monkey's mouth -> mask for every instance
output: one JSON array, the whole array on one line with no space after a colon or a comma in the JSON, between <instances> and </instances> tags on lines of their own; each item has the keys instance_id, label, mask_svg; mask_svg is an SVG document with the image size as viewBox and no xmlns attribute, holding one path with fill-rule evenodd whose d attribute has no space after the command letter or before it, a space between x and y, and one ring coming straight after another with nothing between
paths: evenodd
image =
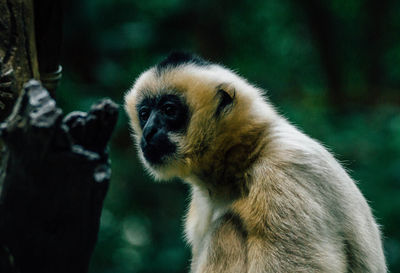
<instances>
[{"instance_id":1,"label":"monkey's mouth","mask_svg":"<svg viewBox=\"0 0 400 273\"><path fill-rule=\"evenodd\" d=\"M163 143L151 143L153 142L148 143L145 141L141 141L140 145L143 153L144 158L151 164L154 165L160 165L164 163L170 156L174 154L176 150L176 146L174 144L167 140L168 141L163 141Z\"/></svg>"}]
</instances>

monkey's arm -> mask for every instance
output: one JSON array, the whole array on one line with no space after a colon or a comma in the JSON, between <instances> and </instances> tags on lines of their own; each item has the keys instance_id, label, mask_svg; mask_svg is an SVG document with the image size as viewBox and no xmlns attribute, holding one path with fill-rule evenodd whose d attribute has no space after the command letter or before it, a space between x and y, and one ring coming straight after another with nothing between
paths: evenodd
<instances>
[{"instance_id":1,"label":"monkey's arm","mask_svg":"<svg viewBox=\"0 0 400 273\"><path fill-rule=\"evenodd\" d=\"M222 273L242 272L247 272L247 260L246 239L247 235L239 218L233 214L228 213L217 223L215 229L210 235L208 247L204 247L205 256L200 255L197 266L191 271L194 273L213 273L217 272Z\"/></svg>"}]
</instances>

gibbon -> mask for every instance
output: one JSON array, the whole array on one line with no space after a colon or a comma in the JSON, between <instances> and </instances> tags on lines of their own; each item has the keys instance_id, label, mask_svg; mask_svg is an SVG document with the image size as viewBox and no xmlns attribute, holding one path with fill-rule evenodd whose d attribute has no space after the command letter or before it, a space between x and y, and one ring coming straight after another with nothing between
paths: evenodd
<instances>
[{"instance_id":1,"label":"gibbon","mask_svg":"<svg viewBox=\"0 0 400 273\"><path fill-rule=\"evenodd\" d=\"M185 218L185 236L192 249L191 273L249 272L253 273L270 272L284 273L301 272L348 273L387 272L379 229L363 195L343 168L321 144L302 133L277 112L260 90L230 70L187 53L173 53L160 63L141 74L125 97L125 108L129 116L139 156L145 167L155 179L164 181L177 176L191 185L191 202Z\"/></svg>"}]
</instances>

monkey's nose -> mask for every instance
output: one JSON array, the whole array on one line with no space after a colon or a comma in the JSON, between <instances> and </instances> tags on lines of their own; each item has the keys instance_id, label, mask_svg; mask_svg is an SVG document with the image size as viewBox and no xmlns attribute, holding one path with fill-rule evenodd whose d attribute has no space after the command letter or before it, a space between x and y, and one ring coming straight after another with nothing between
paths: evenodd
<instances>
[{"instance_id":1,"label":"monkey's nose","mask_svg":"<svg viewBox=\"0 0 400 273\"><path fill-rule=\"evenodd\" d=\"M150 142L151 140L157 132L157 128L153 126L149 126L151 127L145 127L144 131L143 132L143 137L146 142Z\"/></svg>"}]
</instances>

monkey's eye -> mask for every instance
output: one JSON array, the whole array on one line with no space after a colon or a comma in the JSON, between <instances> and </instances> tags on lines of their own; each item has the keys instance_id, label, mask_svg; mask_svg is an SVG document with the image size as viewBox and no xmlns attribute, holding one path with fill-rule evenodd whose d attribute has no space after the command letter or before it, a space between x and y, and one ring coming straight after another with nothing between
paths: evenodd
<instances>
[{"instance_id":1,"label":"monkey's eye","mask_svg":"<svg viewBox=\"0 0 400 273\"><path fill-rule=\"evenodd\" d=\"M177 113L177 108L174 104L168 103L169 104L165 104L162 108L162 110L167 116L171 117L175 117Z\"/></svg>"},{"instance_id":2,"label":"monkey's eye","mask_svg":"<svg viewBox=\"0 0 400 273\"><path fill-rule=\"evenodd\" d=\"M139 112L139 116L142 121L146 121L148 118L150 114L150 112L149 108L145 107L144 107L140 109Z\"/></svg>"}]
</instances>

